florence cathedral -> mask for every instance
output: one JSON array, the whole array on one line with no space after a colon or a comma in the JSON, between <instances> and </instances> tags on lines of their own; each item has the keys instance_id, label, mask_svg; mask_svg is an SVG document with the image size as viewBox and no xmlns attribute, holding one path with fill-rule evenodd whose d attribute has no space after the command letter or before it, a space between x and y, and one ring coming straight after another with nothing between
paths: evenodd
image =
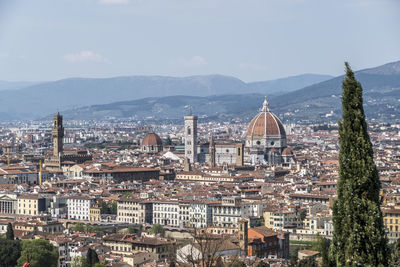
<instances>
[{"instance_id":1,"label":"florence cathedral","mask_svg":"<svg viewBox=\"0 0 400 267\"><path fill-rule=\"evenodd\" d=\"M295 162L294 156L291 150L286 144L286 134L285 129L280 119L270 111L266 96L261 111L253 118L248 127L245 138L245 142L215 142L211 137L209 142L197 144L197 116L191 115L185 116L185 124L184 128L185 134L185 157L191 162L209 163L210 167L228 165L242 166L245 165L290 165Z\"/></svg>"}]
</instances>

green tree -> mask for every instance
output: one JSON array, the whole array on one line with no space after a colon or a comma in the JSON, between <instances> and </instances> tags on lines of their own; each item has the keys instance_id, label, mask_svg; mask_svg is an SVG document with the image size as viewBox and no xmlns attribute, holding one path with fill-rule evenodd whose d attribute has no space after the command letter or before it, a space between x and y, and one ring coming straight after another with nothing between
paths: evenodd
<instances>
[{"instance_id":1,"label":"green tree","mask_svg":"<svg viewBox=\"0 0 400 267\"><path fill-rule=\"evenodd\" d=\"M92 266L94 267L106 267L106 265L102 263L97 263Z\"/></svg>"},{"instance_id":2,"label":"green tree","mask_svg":"<svg viewBox=\"0 0 400 267\"><path fill-rule=\"evenodd\" d=\"M41 239L35 239L37 240L22 241L22 248L21 255L18 260L17 265L22 266L26 261L27 256L29 256L30 264L31 267L44 267L42 266L51 267L56 267L58 262L58 252L56 248L47 240Z\"/></svg>"},{"instance_id":3,"label":"green tree","mask_svg":"<svg viewBox=\"0 0 400 267\"><path fill-rule=\"evenodd\" d=\"M71 261L71 267L89 267L89 266L85 257L73 257Z\"/></svg>"},{"instance_id":4,"label":"green tree","mask_svg":"<svg viewBox=\"0 0 400 267\"><path fill-rule=\"evenodd\" d=\"M298 262L297 267L318 267L318 264L315 259L311 257L308 257L303 259Z\"/></svg>"},{"instance_id":5,"label":"green tree","mask_svg":"<svg viewBox=\"0 0 400 267\"><path fill-rule=\"evenodd\" d=\"M170 137L171 136L167 136L167 137L164 142L164 146L171 146L172 145L172 141Z\"/></svg>"},{"instance_id":6,"label":"green tree","mask_svg":"<svg viewBox=\"0 0 400 267\"><path fill-rule=\"evenodd\" d=\"M11 223L8 223L7 227L6 238L6 239L10 240L14 240L14 234L13 227Z\"/></svg>"},{"instance_id":7,"label":"green tree","mask_svg":"<svg viewBox=\"0 0 400 267\"><path fill-rule=\"evenodd\" d=\"M84 232L85 230L85 226L81 223L76 223L74 227L74 231L80 232Z\"/></svg>"},{"instance_id":8,"label":"green tree","mask_svg":"<svg viewBox=\"0 0 400 267\"><path fill-rule=\"evenodd\" d=\"M132 197L132 193L130 192L125 192L122 196L122 198L131 198Z\"/></svg>"},{"instance_id":9,"label":"green tree","mask_svg":"<svg viewBox=\"0 0 400 267\"><path fill-rule=\"evenodd\" d=\"M390 262L390 266L400 266L400 237L393 245L392 253Z\"/></svg>"},{"instance_id":10,"label":"green tree","mask_svg":"<svg viewBox=\"0 0 400 267\"><path fill-rule=\"evenodd\" d=\"M356 80L353 72L346 61L346 76L343 81L342 103L343 119L339 123L339 141L340 145L339 164L338 198L333 207L333 217L334 231L330 254L333 266L388 266L389 255L380 205L379 191L381 187L377 169L373 160L373 149L368 133L363 107L362 88L360 83Z\"/></svg>"},{"instance_id":11,"label":"green tree","mask_svg":"<svg viewBox=\"0 0 400 267\"><path fill-rule=\"evenodd\" d=\"M86 261L87 259L88 266L92 267L97 263L99 263L99 259L97 254L96 251L90 248L89 248L87 252Z\"/></svg>"},{"instance_id":12,"label":"green tree","mask_svg":"<svg viewBox=\"0 0 400 267\"><path fill-rule=\"evenodd\" d=\"M19 240L0 239L0 266L9 267L13 267L16 265L19 258L21 254L21 245Z\"/></svg>"},{"instance_id":13,"label":"green tree","mask_svg":"<svg viewBox=\"0 0 400 267\"><path fill-rule=\"evenodd\" d=\"M85 232L90 233L97 233L101 232L101 231L100 227L96 225L84 224L83 227Z\"/></svg>"},{"instance_id":14,"label":"green tree","mask_svg":"<svg viewBox=\"0 0 400 267\"><path fill-rule=\"evenodd\" d=\"M299 248L296 248L294 252L292 252L292 254L290 256L289 263L289 267L296 267L298 263L298 254Z\"/></svg>"},{"instance_id":15,"label":"green tree","mask_svg":"<svg viewBox=\"0 0 400 267\"><path fill-rule=\"evenodd\" d=\"M128 234L134 234L136 231L135 227L131 226L129 226L126 231Z\"/></svg>"},{"instance_id":16,"label":"green tree","mask_svg":"<svg viewBox=\"0 0 400 267\"><path fill-rule=\"evenodd\" d=\"M111 212L111 211L110 207L108 203L102 200L99 201L100 207L100 213L103 214L110 214Z\"/></svg>"},{"instance_id":17,"label":"green tree","mask_svg":"<svg viewBox=\"0 0 400 267\"><path fill-rule=\"evenodd\" d=\"M160 224L155 224L150 228L150 232L156 235L156 234L160 234L162 237L164 234L164 229L162 225Z\"/></svg>"},{"instance_id":18,"label":"green tree","mask_svg":"<svg viewBox=\"0 0 400 267\"><path fill-rule=\"evenodd\" d=\"M110 210L110 214L115 214L116 216L117 212L117 201L112 201L111 204Z\"/></svg>"},{"instance_id":19,"label":"green tree","mask_svg":"<svg viewBox=\"0 0 400 267\"><path fill-rule=\"evenodd\" d=\"M176 267L176 265L174 261L172 261L169 265L169 267Z\"/></svg>"},{"instance_id":20,"label":"green tree","mask_svg":"<svg viewBox=\"0 0 400 267\"><path fill-rule=\"evenodd\" d=\"M330 240L319 235L317 235L317 238L312 247L312 250L316 250L316 251L320 252L321 258L322 258L321 267L329 267L331 263L330 264L329 258L329 254Z\"/></svg>"}]
</instances>

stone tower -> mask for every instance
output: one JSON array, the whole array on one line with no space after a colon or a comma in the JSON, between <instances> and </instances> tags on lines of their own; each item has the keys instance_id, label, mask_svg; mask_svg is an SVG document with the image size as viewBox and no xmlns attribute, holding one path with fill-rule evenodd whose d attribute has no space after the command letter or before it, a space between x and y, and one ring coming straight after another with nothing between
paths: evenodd
<instances>
[{"instance_id":1,"label":"stone tower","mask_svg":"<svg viewBox=\"0 0 400 267\"><path fill-rule=\"evenodd\" d=\"M63 139L64 135L63 120L62 116L61 116L58 111L57 113L53 118L53 126L52 130L53 144L53 155L57 157L61 155L63 151Z\"/></svg>"},{"instance_id":2,"label":"stone tower","mask_svg":"<svg viewBox=\"0 0 400 267\"><path fill-rule=\"evenodd\" d=\"M216 166L215 157L215 144L212 136L210 136L209 147L209 165L210 167L214 167Z\"/></svg>"},{"instance_id":3,"label":"stone tower","mask_svg":"<svg viewBox=\"0 0 400 267\"><path fill-rule=\"evenodd\" d=\"M241 249L245 254L246 255L248 255L248 221L243 219L238 222L238 224L239 246Z\"/></svg>"},{"instance_id":4,"label":"stone tower","mask_svg":"<svg viewBox=\"0 0 400 267\"><path fill-rule=\"evenodd\" d=\"M195 115L186 115L188 116L184 116L185 126L184 124L185 136L185 157L189 159L191 163L193 163L197 162L197 123L198 117Z\"/></svg>"},{"instance_id":5,"label":"stone tower","mask_svg":"<svg viewBox=\"0 0 400 267\"><path fill-rule=\"evenodd\" d=\"M244 145L243 143L239 143L237 144L236 145L236 166L243 166L244 164Z\"/></svg>"}]
</instances>

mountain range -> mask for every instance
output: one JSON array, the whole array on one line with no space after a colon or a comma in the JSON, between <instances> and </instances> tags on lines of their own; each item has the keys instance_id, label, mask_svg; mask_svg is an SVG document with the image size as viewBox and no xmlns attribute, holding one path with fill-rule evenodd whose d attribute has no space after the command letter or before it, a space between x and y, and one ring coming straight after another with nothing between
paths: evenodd
<instances>
[{"instance_id":1,"label":"mountain range","mask_svg":"<svg viewBox=\"0 0 400 267\"><path fill-rule=\"evenodd\" d=\"M37 119L60 110L60 111L79 108L85 106L113 103L117 101L134 100L149 97L165 97L176 95L203 96L233 94L251 94L258 93L270 95L293 91L314 83L319 82L332 78L333 76L313 74L305 74L276 80L246 83L234 77L218 75L209 75L185 77L145 76L131 76L108 78L70 78L57 81L32 84L16 89L22 83L7 83L11 90L4 90L0 92L0 120L29 119Z\"/></svg>"},{"instance_id":2,"label":"mountain range","mask_svg":"<svg viewBox=\"0 0 400 267\"><path fill-rule=\"evenodd\" d=\"M215 120L220 119L235 119L239 118L247 122L259 111L265 96L254 89L255 93L239 94L226 94L207 96L195 96L181 95L162 97L154 97L135 100L118 102L102 105L95 105L64 111L66 118L96 119L113 118L124 118L158 120L181 120L183 115L188 112L187 105L191 106L194 113L205 119ZM269 101L271 110L283 120L288 122L323 123L335 123L341 117L341 84L344 76L340 76L312 84L300 89L280 92L270 89ZM362 84L364 91L364 102L367 119L384 122L400 121L400 61L373 68L361 70L355 72L356 77ZM259 85L262 83L254 83Z\"/></svg>"},{"instance_id":3,"label":"mountain range","mask_svg":"<svg viewBox=\"0 0 400 267\"><path fill-rule=\"evenodd\" d=\"M26 83L0 83L0 88L8 89L0 92L0 120L27 119L47 119L58 109L63 113L66 119L124 119L128 118L140 120L181 120L183 115L188 112L188 106L204 120L235 119L247 121L257 113L264 99L264 95L268 95L271 109L275 113L284 121L297 122L335 122L341 117L341 106L340 101L343 76L334 77L326 75L304 74L275 80L246 83L234 77L219 75L208 75L184 77L147 76L130 76L98 79L90 78L73 78L50 82ZM380 121L400 121L400 60L373 68L356 71L355 75L364 88L364 103L368 119Z\"/></svg>"}]
</instances>

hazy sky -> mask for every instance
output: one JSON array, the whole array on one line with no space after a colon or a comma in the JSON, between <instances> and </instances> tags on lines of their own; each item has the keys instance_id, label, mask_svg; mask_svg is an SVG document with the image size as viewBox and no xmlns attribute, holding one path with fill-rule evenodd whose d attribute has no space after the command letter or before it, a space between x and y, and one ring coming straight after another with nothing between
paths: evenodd
<instances>
[{"instance_id":1,"label":"hazy sky","mask_svg":"<svg viewBox=\"0 0 400 267\"><path fill-rule=\"evenodd\" d=\"M246 0L27 0L0 0L0 80L52 80L70 77L105 77L125 75L160 75L183 76L215 73L235 76L245 81L264 80L306 73L316 73L338 75L343 73L343 62L347 59L355 69L377 66L388 62L400 60L400 1L396 0Z\"/></svg>"}]
</instances>

